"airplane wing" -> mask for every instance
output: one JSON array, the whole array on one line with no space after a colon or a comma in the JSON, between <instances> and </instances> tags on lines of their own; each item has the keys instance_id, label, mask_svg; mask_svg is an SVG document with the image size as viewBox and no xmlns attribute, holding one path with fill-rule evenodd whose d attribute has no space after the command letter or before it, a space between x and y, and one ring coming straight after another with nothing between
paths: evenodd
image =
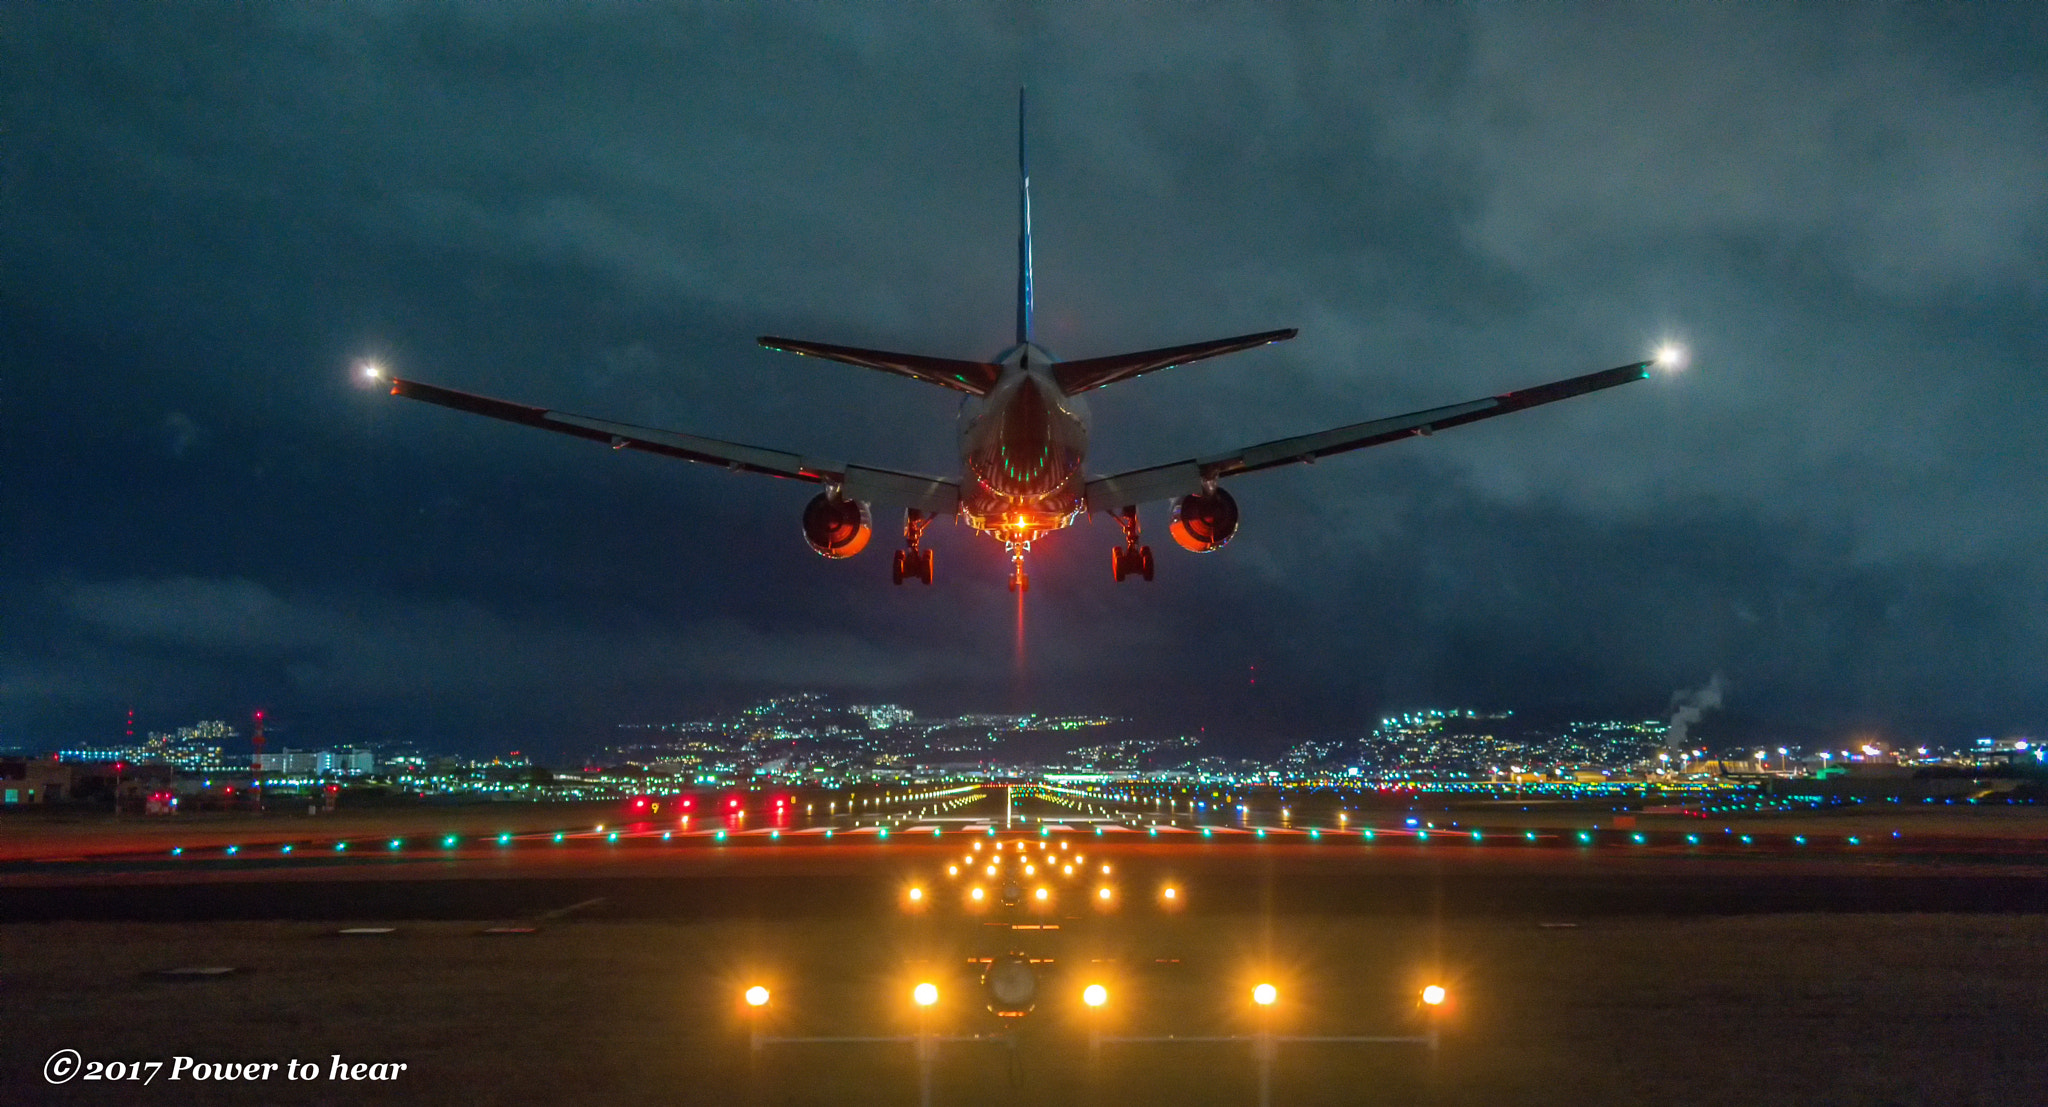
<instances>
[{"instance_id":1,"label":"airplane wing","mask_svg":"<svg viewBox=\"0 0 2048 1107\"><path fill-rule=\"evenodd\" d=\"M805 457L797 454L608 421L509 402L414 381L392 379L390 394L608 444L615 449L632 449L728 469L835 486L848 497L882 505L918 509L932 515L951 515L958 511L959 489L956 483L923 476Z\"/></svg>"},{"instance_id":2,"label":"airplane wing","mask_svg":"<svg viewBox=\"0 0 2048 1107\"><path fill-rule=\"evenodd\" d=\"M1233 451L1089 480L1085 488L1089 510L1114 512L1126 506L1198 492L1214 480L1300 462L1311 463L1320 458L1415 436L1419 436L1646 378L1652 362L1641 362L1481 399L1269 442Z\"/></svg>"}]
</instances>

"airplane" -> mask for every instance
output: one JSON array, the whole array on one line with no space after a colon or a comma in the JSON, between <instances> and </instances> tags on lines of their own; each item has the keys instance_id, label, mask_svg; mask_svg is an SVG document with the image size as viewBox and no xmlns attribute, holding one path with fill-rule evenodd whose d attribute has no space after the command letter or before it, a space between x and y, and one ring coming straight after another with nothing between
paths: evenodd
<instances>
[{"instance_id":1,"label":"airplane","mask_svg":"<svg viewBox=\"0 0 2048 1107\"><path fill-rule=\"evenodd\" d=\"M949 516L1004 544L1011 557L1010 591L1028 590L1024 559L1034 542L1093 513L1108 514L1122 529L1123 545L1112 548L1112 579L1154 579L1153 551L1141 539L1137 506L1165 500L1171 503L1170 535L1179 546L1196 553L1220 550L1235 535L1241 515L1223 480L1414 437L1644 379L1653 366L1676 358L1669 346L1655 359L1459 403L1103 476L1085 475L1091 424L1084 394L1149 373L1291 339L1298 330L1289 328L1125 354L1061 361L1034 340L1031 223L1024 94L1020 89L1018 130L1020 220L1014 345L984 361L959 360L763 335L758 341L765 348L883 371L964 393L959 425L961 474L951 479L870 467L540 408L391 377L390 394L638 451L824 486L801 515L803 536L826 559L852 558L869 544L875 505L904 510L903 547L894 553L892 580L933 583L934 555L921 541L931 521ZM367 363L365 375L384 380L382 368Z\"/></svg>"}]
</instances>

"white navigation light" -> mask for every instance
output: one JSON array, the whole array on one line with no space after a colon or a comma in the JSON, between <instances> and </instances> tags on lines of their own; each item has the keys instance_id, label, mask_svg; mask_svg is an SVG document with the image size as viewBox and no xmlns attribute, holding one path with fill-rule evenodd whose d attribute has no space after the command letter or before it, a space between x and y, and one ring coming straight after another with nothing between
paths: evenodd
<instances>
[{"instance_id":1,"label":"white navigation light","mask_svg":"<svg viewBox=\"0 0 2048 1107\"><path fill-rule=\"evenodd\" d=\"M363 359L357 362L358 372L361 378L367 382L376 382L385 379L385 373L381 364L371 359Z\"/></svg>"},{"instance_id":2,"label":"white navigation light","mask_svg":"<svg viewBox=\"0 0 2048 1107\"><path fill-rule=\"evenodd\" d=\"M1654 355L1654 363L1658 368L1675 371L1684 368L1688 358L1687 351L1684 346L1674 342L1666 342L1659 346Z\"/></svg>"}]
</instances>

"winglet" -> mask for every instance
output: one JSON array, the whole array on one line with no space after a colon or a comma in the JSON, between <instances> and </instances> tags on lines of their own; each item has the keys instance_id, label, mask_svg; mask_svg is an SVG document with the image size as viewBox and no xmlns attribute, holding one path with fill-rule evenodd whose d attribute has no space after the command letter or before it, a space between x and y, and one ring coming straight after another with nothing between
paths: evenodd
<instances>
[{"instance_id":1,"label":"winglet","mask_svg":"<svg viewBox=\"0 0 2048 1107\"><path fill-rule=\"evenodd\" d=\"M1025 112L1025 88L1019 87L1019 129L1020 217L1018 295L1016 321L1016 342L1021 345L1032 342L1032 312L1033 308L1031 232L1028 163L1026 155Z\"/></svg>"}]
</instances>

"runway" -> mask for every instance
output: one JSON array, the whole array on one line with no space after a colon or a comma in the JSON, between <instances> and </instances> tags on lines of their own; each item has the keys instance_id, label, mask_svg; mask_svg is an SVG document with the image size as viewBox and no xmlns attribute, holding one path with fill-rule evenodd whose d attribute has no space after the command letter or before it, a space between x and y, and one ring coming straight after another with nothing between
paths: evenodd
<instances>
[{"instance_id":1,"label":"runway","mask_svg":"<svg viewBox=\"0 0 2048 1107\"><path fill-rule=\"evenodd\" d=\"M1827 822L1614 825L1436 819L1401 809L1303 827L1302 808L1207 829L1164 823L1139 803L1085 820L1044 808L934 816L915 808L777 828L747 814L712 827L554 819L496 829L521 812L406 812L381 820L263 819L41 837L0 865L0 1018L25 1030L0 1046L0 1101L104 1103L103 1086L44 1084L37 1068L64 1047L105 1060L185 1056L208 1062L345 1061L408 1065L397 1082L150 1086L136 1101L261 1103L674 1101L883 1104L916 1099L908 1046L789 1045L752 1055L741 989L767 982L777 1034L886 1035L912 1030L909 985L924 979L941 988L932 1026L966 1035L1006 1031L980 1001L982 958L1018 949L1039 963L1046 998L1008 1048L981 1042L949 1046L935 1061L936 1103L1253 1102L1249 1046L1133 1046L1091 1056L1093 1030L1230 1037L1261 1026L1248 989L1270 978L1284 998L1267 1023L1307 1035L1413 1032L1421 983L1449 985L1441 1053L1307 1044L1285 1047L1275 1081L1281 1103L1755 1104L2019 1101L2031 1087L2040 1036L2048 866L2021 835L1945 834L1911 823L1896 838ZM1106 982L1115 998L1095 1023L1076 998L1086 982ZM234 971L165 977L174 968Z\"/></svg>"}]
</instances>

